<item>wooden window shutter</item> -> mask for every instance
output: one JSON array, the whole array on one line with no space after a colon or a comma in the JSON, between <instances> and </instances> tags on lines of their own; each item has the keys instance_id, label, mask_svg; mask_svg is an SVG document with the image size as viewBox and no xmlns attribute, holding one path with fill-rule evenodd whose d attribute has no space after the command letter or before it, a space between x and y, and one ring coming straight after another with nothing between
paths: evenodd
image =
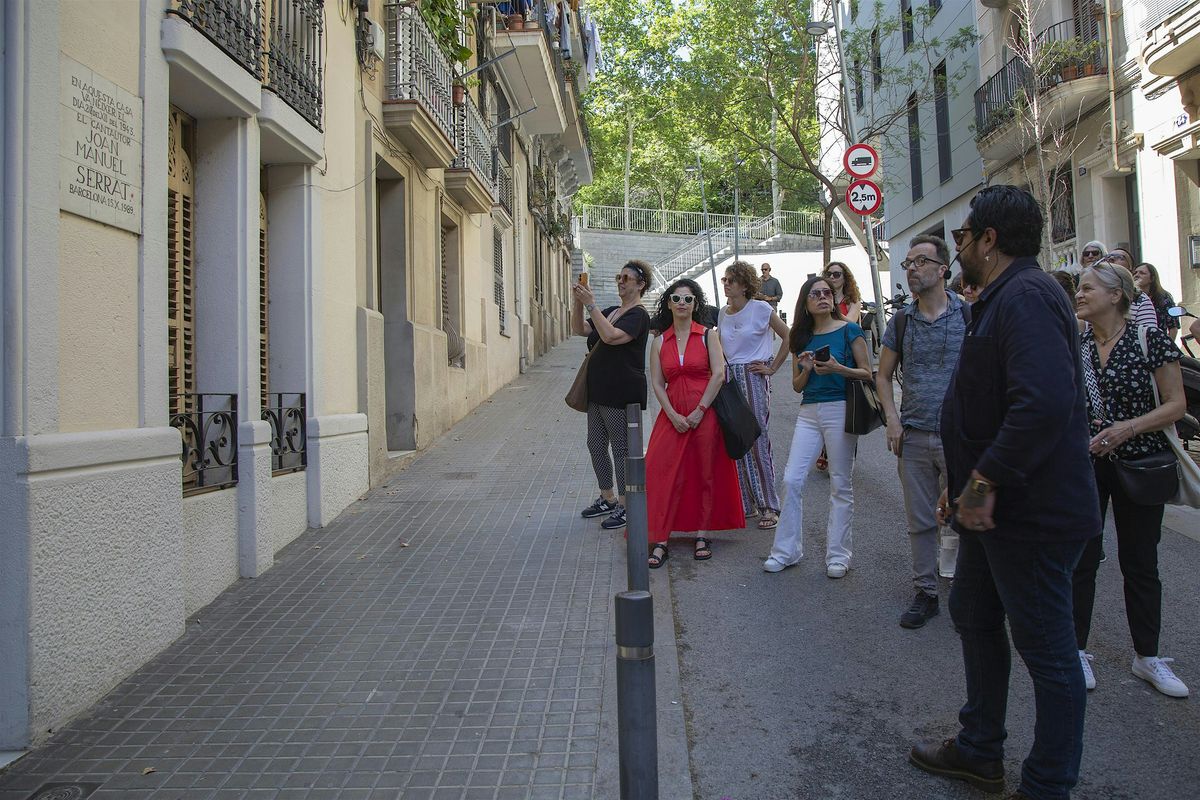
<instances>
[{"instance_id":1,"label":"wooden window shutter","mask_svg":"<svg viewBox=\"0 0 1200 800\"><path fill-rule=\"evenodd\" d=\"M269 348L268 343L269 319L268 262L267 207L265 195L260 193L259 246L259 368L261 409L269 408Z\"/></svg>"},{"instance_id":2,"label":"wooden window shutter","mask_svg":"<svg viewBox=\"0 0 1200 800\"><path fill-rule=\"evenodd\" d=\"M440 263L441 309L441 321L440 328L444 331L448 330L448 324L451 318L451 303L449 279L449 271L447 247L447 239L450 229L443 225L440 229L439 249Z\"/></svg>"},{"instance_id":3,"label":"wooden window shutter","mask_svg":"<svg viewBox=\"0 0 1200 800\"><path fill-rule=\"evenodd\" d=\"M169 113L167 271L168 283L168 330L169 410L172 415L190 413L195 408L195 319L194 230L194 176L191 156L195 121L173 106Z\"/></svg>"},{"instance_id":4,"label":"wooden window shutter","mask_svg":"<svg viewBox=\"0 0 1200 800\"><path fill-rule=\"evenodd\" d=\"M493 255L494 299L498 307L499 329L502 334L506 331L506 321L503 254L503 237L500 231L493 229Z\"/></svg>"}]
</instances>

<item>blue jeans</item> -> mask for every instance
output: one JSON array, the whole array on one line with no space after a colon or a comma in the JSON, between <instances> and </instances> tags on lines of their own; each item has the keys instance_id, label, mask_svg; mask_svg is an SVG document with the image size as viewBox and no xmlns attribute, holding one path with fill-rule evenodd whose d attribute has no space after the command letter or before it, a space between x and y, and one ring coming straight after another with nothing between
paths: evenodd
<instances>
[{"instance_id":1,"label":"blue jeans","mask_svg":"<svg viewBox=\"0 0 1200 800\"><path fill-rule=\"evenodd\" d=\"M949 600L952 620L961 637L968 699L959 714L962 728L957 738L958 748L971 758L1002 760L1012 652L1004 624L1007 615L1013 643L1024 661L1034 683L1036 716L1034 744L1022 767L1020 791L1036 800L1067 798L1077 781L1082 751L1086 690L1076 646L1072 610L1072 574L1085 546L1085 541L1045 543L1007 540L986 534L962 534L955 577Z\"/></svg>"}]
</instances>

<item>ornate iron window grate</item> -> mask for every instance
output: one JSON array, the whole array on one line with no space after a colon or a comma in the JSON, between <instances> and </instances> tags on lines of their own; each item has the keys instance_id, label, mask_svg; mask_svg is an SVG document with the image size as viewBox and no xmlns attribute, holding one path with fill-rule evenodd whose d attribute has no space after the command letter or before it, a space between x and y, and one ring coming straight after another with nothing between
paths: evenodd
<instances>
[{"instance_id":1,"label":"ornate iron window grate","mask_svg":"<svg viewBox=\"0 0 1200 800\"><path fill-rule=\"evenodd\" d=\"M514 193L512 171L502 152L498 148L495 153L495 177L494 181L496 201L512 216L514 200Z\"/></svg>"},{"instance_id":2,"label":"ornate iron window grate","mask_svg":"<svg viewBox=\"0 0 1200 800\"><path fill-rule=\"evenodd\" d=\"M273 393L268 396L268 403L262 411L262 419L269 422L271 429L272 473L276 475L304 470L307 464L306 433L306 395L302 393Z\"/></svg>"},{"instance_id":3,"label":"ornate iron window grate","mask_svg":"<svg viewBox=\"0 0 1200 800\"><path fill-rule=\"evenodd\" d=\"M168 12L186 20L256 78L262 79L263 32L262 0L172 0Z\"/></svg>"},{"instance_id":4,"label":"ornate iron window grate","mask_svg":"<svg viewBox=\"0 0 1200 800\"><path fill-rule=\"evenodd\" d=\"M474 173L490 192L494 192L492 159L495 148L495 141L478 108L471 98L467 95L464 104L455 108L455 143L458 154L452 162L452 169L469 169Z\"/></svg>"},{"instance_id":5,"label":"ornate iron window grate","mask_svg":"<svg viewBox=\"0 0 1200 800\"><path fill-rule=\"evenodd\" d=\"M269 47L267 51L267 86L318 130L322 130L323 22L324 0L270 0Z\"/></svg>"},{"instance_id":6,"label":"ornate iron window grate","mask_svg":"<svg viewBox=\"0 0 1200 800\"><path fill-rule=\"evenodd\" d=\"M172 398L172 407L189 408L186 412L173 414L170 419L171 426L180 430L182 439L181 459L184 496L235 486L238 480L237 394L194 393L184 398Z\"/></svg>"}]
</instances>

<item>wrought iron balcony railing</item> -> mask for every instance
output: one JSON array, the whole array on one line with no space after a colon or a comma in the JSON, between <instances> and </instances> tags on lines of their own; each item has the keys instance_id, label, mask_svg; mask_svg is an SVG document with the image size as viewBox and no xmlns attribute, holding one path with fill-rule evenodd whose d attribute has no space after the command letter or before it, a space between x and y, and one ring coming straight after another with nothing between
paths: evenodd
<instances>
[{"instance_id":1,"label":"wrought iron balcony railing","mask_svg":"<svg viewBox=\"0 0 1200 800\"><path fill-rule=\"evenodd\" d=\"M262 410L262 419L268 421L271 427L272 474L280 474L304 470L307 463L306 440L306 395L302 393L295 394L271 393L268 397L268 406Z\"/></svg>"},{"instance_id":2,"label":"wrought iron balcony railing","mask_svg":"<svg viewBox=\"0 0 1200 800\"><path fill-rule=\"evenodd\" d=\"M262 78L263 31L262 0L172 0L168 12L185 20L258 79Z\"/></svg>"},{"instance_id":3,"label":"wrought iron balcony railing","mask_svg":"<svg viewBox=\"0 0 1200 800\"><path fill-rule=\"evenodd\" d=\"M495 194L496 201L512 216L514 203L514 189L511 169L500 150L496 149L494 153L495 176L494 180Z\"/></svg>"},{"instance_id":4,"label":"wrought iron balcony railing","mask_svg":"<svg viewBox=\"0 0 1200 800\"><path fill-rule=\"evenodd\" d=\"M270 7L269 36L267 54L267 86L320 131L322 127L323 26L324 0L268 0Z\"/></svg>"},{"instance_id":5,"label":"wrought iron balcony railing","mask_svg":"<svg viewBox=\"0 0 1200 800\"><path fill-rule=\"evenodd\" d=\"M1032 59L1022 56L1014 57L975 93L976 137L982 139L1016 117L1018 103L1035 91L1044 92L1065 81L1094 74L1106 74L1108 67L1106 52L1100 41L1096 27L1090 24L1080 25L1074 18L1050 26L1035 38ZM1030 60L1038 66L1036 78ZM1050 52L1062 57L1050 58ZM1071 58L1072 51L1079 55Z\"/></svg>"},{"instance_id":6,"label":"wrought iron balcony railing","mask_svg":"<svg viewBox=\"0 0 1200 800\"><path fill-rule=\"evenodd\" d=\"M234 486L238 480L238 418L236 394L221 394L199 393L173 398L172 407L187 409L171 416L170 425L180 430L182 441L182 481L184 496Z\"/></svg>"},{"instance_id":7,"label":"wrought iron balcony railing","mask_svg":"<svg viewBox=\"0 0 1200 800\"><path fill-rule=\"evenodd\" d=\"M455 169L470 169L487 188L489 192L494 192L493 173L493 153L496 148L496 141L493 133L484 121L478 108L468 94L463 104L455 107L455 134L454 141L458 154L454 159L451 166Z\"/></svg>"},{"instance_id":8,"label":"wrought iron balcony railing","mask_svg":"<svg viewBox=\"0 0 1200 800\"><path fill-rule=\"evenodd\" d=\"M453 71L416 6L389 1L386 8L388 47L387 76L388 98L392 100L408 100L417 102L429 115L449 140L454 142L454 106L452 100Z\"/></svg>"}]
</instances>

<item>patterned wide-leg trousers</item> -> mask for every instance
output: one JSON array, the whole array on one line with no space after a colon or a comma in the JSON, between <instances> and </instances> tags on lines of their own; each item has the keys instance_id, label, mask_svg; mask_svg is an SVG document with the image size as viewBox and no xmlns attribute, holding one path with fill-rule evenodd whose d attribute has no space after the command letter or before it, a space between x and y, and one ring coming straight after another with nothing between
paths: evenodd
<instances>
[{"instance_id":1,"label":"patterned wide-leg trousers","mask_svg":"<svg viewBox=\"0 0 1200 800\"><path fill-rule=\"evenodd\" d=\"M749 372L750 364L727 364L726 380L731 377L737 381L762 430L762 434L748 454L736 463L742 494L744 513L749 514L757 511L778 514L781 506L775 486L775 477L770 440L768 434L769 412L771 390L770 376ZM754 363L769 364L765 361Z\"/></svg>"}]
</instances>

